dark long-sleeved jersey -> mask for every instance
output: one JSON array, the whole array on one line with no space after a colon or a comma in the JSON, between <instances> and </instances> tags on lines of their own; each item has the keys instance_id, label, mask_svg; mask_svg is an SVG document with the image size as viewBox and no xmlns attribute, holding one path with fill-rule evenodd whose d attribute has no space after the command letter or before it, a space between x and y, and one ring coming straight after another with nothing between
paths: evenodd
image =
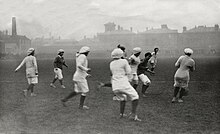
<instances>
[{"instance_id":1,"label":"dark long-sleeved jersey","mask_svg":"<svg viewBox=\"0 0 220 134\"><path fill-rule=\"evenodd\" d=\"M64 58L61 56L59 55L55 58L54 63L54 68L60 68L62 71L62 66L65 65L63 66L67 66L65 63Z\"/></svg>"}]
</instances>

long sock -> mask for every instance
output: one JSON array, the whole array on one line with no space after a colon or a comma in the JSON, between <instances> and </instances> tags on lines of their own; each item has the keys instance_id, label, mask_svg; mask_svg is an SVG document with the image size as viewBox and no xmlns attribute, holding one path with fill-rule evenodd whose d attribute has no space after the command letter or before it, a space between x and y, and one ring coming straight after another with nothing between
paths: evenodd
<instances>
[{"instance_id":1,"label":"long sock","mask_svg":"<svg viewBox=\"0 0 220 134\"><path fill-rule=\"evenodd\" d=\"M34 89L34 84L31 84L31 89L30 87L31 93L33 93Z\"/></svg>"},{"instance_id":2,"label":"long sock","mask_svg":"<svg viewBox=\"0 0 220 134\"><path fill-rule=\"evenodd\" d=\"M123 116L124 113L126 102L127 101L120 101L120 114L122 114Z\"/></svg>"},{"instance_id":3,"label":"long sock","mask_svg":"<svg viewBox=\"0 0 220 134\"><path fill-rule=\"evenodd\" d=\"M142 88L142 94L145 94L146 91L149 86L150 85L143 85Z\"/></svg>"},{"instance_id":4,"label":"long sock","mask_svg":"<svg viewBox=\"0 0 220 134\"><path fill-rule=\"evenodd\" d=\"M136 114L136 112L138 104L138 99L134 100L132 102L132 114Z\"/></svg>"},{"instance_id":5,"label":"long sock","mask_svg":"<svg viewBox=\"0 0 220 134\"><path fill-rule=\"evenodd\" d=\"M58 78L54 78L52 82L54 84Z\"/></svg>"},{"instance_id":6,"label":"long sock","mask_svg":"<svg viewBox=\"0 0 220 134\"><path fill-rule=\"evenodd\" d=\"M179 87L175 87L174 90L174 96L172 97L177 97L177 95L179 91L180 88Z\"/></svg>"},{"instance_id":7,"label":"long sock","mask_svg":"<svg viewBox=\"0 0 220 134\"><path fill-rule=\"evenodd\" d=\"M107 87L112 87L112 85L109 81L109 83L105 83L104 86Z\"/></svg>"},{"instance_id":8,"label":"long sock","mask_svg":"<svg viewBox=\"0 0 220 134\"><path fill-rule=\"evenodd\" d=\"M30 84L27 89L29 92L29 89L32 93L33 92L33 88L34 84Z\"/></svg>"},{"instance_id":9,"label":"long sock","mask_svg":"<svg viewBox=\"0 0 220 134\"><path fill-rule=\"evenodd\" d=\"M138 86L138 84L133 84L133 88L136 90Z\"/></svg>"},{"instance_id":10,"label":"long sock","mask_svg":"<svg viewBox=\"0 0 220 134\"><path fill-rule=\"evenodd\" d=\"M181 88L179 96L179 97L181 100L184 95L185 91L185 89L183 88Z\"/></svg>"},{"instance_id":11,"label":"long sock","mask_svg":"<svg viewBox=\"0 0 220 134\"><path fill-rule=\"evenodd\" d=\"M64 102L68 101L69 99L77 95L78 94L74 91L72 92L68 95L68 96L61 100Z\"/></svg>"},{"instance_id":12,"label":"long sock","mask_svg":"<svg viewBox=\"0 0 220 134\"><path fill-rule=\"evenodd\" d=\"M80 103L79 107L82 108L83 107L86 96L81 95L80 99Z\"/></svg>"},{"instance_id":13,"label":"long sock","mask_svg":"<svg viewBox=\"0 0 220 134\"><path fill-rule=\"evenodd\" d=\"M59 80L60 84L63 85L63 84L62 80Z\"/></svg>"}]
</instances>

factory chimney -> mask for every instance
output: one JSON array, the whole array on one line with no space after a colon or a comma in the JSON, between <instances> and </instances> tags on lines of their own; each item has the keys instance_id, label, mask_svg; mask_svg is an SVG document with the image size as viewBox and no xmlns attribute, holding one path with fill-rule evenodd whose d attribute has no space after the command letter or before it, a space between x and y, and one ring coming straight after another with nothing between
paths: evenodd
<instances>
[{"instance_id":1,"label":"factory chimney","mask_svg":"<svg viewBox=\"0 0 220 134\"><path fill-rule=\"evenodd\" d=\"M12 36L16 36L17 35L16 26L16 18L14 17L12 17Z\"/></svg>"}]
</instances>

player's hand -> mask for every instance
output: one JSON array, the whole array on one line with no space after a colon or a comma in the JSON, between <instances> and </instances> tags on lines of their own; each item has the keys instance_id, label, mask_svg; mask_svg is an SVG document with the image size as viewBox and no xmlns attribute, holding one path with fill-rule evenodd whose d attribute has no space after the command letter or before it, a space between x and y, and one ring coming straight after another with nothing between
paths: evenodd
<instances>
[{"instance_id":1,"label":"player's hand","mask_svg":"<svg viewBox=\"0 0 220 134\"><path fill-rule=\"evenodd\" d=\"M35 73L35 75L38 75L38 73Z\"/></svg>"},{"instance_id":2,"label":"player's hand","mask_svg":"<svg viewBox=\"0 0 220 134\"><path fill-rule=\"evenodd\" d=\"M16 73L18 70L13 71Z\"/></svg>"}]
</instances>

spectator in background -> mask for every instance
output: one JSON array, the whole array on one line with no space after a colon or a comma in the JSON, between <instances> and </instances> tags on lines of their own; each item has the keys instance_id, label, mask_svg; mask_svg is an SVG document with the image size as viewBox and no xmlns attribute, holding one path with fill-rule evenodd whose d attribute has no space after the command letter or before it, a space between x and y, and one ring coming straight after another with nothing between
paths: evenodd
<instances>
[{"instance_id":1,"label":"spectator in background","mask_svg":"<svg viewBox=\"0 0 220 134\"><path fill-rule=\"evenodd\" d=\"M16 73L25 63L26 67L26 77L29 85L27 89L23 90L24 94L24 96L27 96L28 91L31 91L31 96L36 96L36 94L34 92L34 87L38 82L38 72L37 63L36 59L34 55L35 53L35 49L33 48L29 48L27 52L27 55L20 64L15 70Z\"/></svg>"},{"instance_id":2,"label":"spectator in background","mask_svg":"<svg viewBox=\"0 0 220 134\"><path fill-rule=\"evenodd\" d=\"M190 57L193 53L193 50L189 48L185 48L184 51L185 55L180 56L178 60L176 61L175 66L178 68L174 76L174 93L173 97L172 102L173 103L177 101L177 102L181 103L183 102L182 97L188 95L188 90L189 92L188 85L190 78L189 71L194 71L195 69L195 61Z\"/></svg>"}]
</instances>

